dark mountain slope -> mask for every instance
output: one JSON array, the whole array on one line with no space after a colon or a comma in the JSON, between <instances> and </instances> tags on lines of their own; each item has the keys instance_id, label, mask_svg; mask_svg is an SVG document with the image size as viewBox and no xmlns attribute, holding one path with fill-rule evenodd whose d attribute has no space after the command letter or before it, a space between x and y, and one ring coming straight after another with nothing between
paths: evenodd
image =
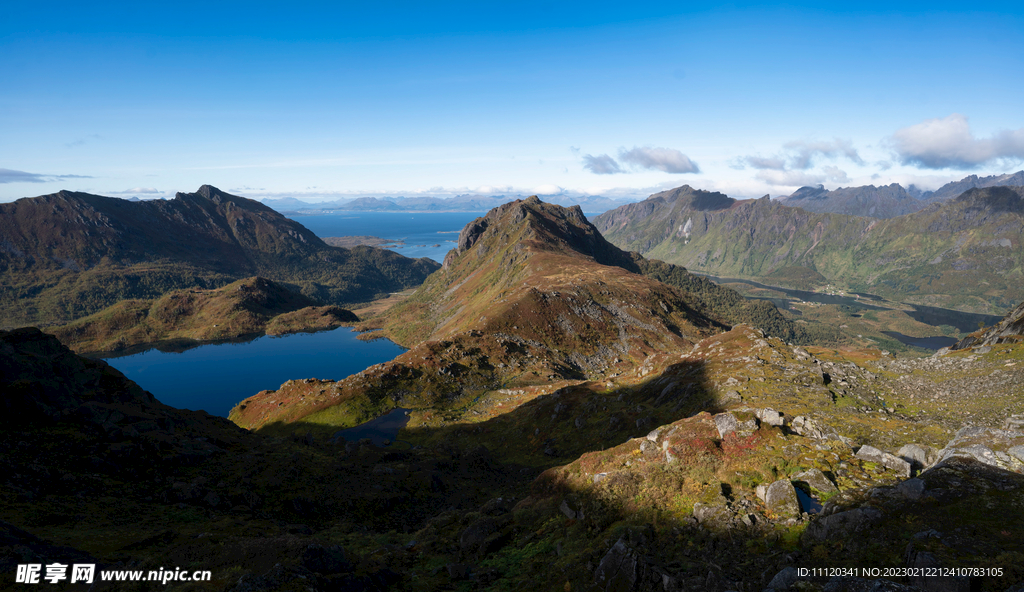
<instances>
[{"instance_id":1,"label":"dark mountain slope","mask_svg":"<svg viewBox=\"0 0 1024 592\"><path fill-rule=\"evenodd\" d=\"M953 200L904 216L883 220L826 213L813 213L764 198L739 202L718 194L716 208L701 207L708 193L684 187L597 216L594 225L614 244L652 257L718 276L758 279L797 275L795 270L806 269L805 277L818 277L853 291L875 293L890 299L983 313L999 312L1024 299L1024 284L1018 279L1024 271L1024 217L1019 207L1020 189L999 187L971 190Z\"/></svg>"},{"instance_id":2,"label":"dark mountain slope","mask_svg":"<svg viewBox=\"0 0 1024 592\"><path fill-rule=\"evenodd\" d=\"M343 550L332 533L399 533L421 525L426 519L452 509L473 510L485 503L494 489L518 497L524 488L510 482L533 478L517 469L501 471L485 453L454 458L449 452L384 450L356 446L349 455L342 447L320 442L264 438L206 413L169 408L104 362L74 355L53 337L29 328L0 332L0 565L5 571L3 588L12 589L18 563L97 563L94 587L58 585L53 589L136 590L140 587L99 581L101 569L157 570L168 565L212 572L212 581L185 584L173 582L166 589L211 590L387 590L401 578L395 571L403 568L373 560L362 542ZM259 576L275 569L276 576L292 584L271 584Z\"/></svg>"},{"instance_id":3,"label":"dark mountain slope","mask_svg":"<svg viewBox=\"0 0 1024 592\"><path fill-rule=\"evenodd\" d=\"M172 289L216 287L244 277L259 275L284 283L324 303L357 302L420 283L437 265L426 259L412 260L384 250L361 246L350 250L328 246L310 231L258 202L227 194L208 185L193 194L179 193L174 200L134 202L82 193L64 192L0 205L0 324L66 322L128 298L154 298Z\"/></svg>"}]
</instances>

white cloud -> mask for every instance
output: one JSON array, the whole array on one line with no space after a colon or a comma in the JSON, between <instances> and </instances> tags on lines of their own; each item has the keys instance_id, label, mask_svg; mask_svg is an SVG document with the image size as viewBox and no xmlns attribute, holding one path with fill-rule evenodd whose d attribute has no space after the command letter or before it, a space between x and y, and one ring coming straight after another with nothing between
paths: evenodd
<instances>
[{"instance_id":1,"label":"white cloud","mask_svg":"<svg viewBox=\"0 0 1024 592\"><path fill-rule=\"evenodd\" d=\"M841 156L857 164L863 164L863 161L854 147L851 141L838 138L835 138L831 141L792 141L784 145L785 149L790 152L789 161L791 169L806 170L812 167L815 159L821 157L833 159Z\"/></svg>"},{"instance_id":2,"label":"white cloud","mask_svg":"<svg viewBox=\"0 0 1024 592\"><path fill-rule=\"evenodd\" d=\"M43 175L20 171L0 168L0 183L15 183L19 182L38 183L48 182L48 179Z\"/></svg>"},{"instance_id":3,"label":"white cloud","mask_svg":"<svg viewBox=\"0 0 1024 592\"><path fill-rule=\"evenodd\" d=\"M584 168L595 174L615 174L624 172L614 158L606 154L602 154L597 156L593 156L589 154L583 155L584 164Z\"/></svg>"},{"instance_id":4,"label":"white cloud","mask_svg":"<svg viewBox=\"0 0 1024 592\"><path fill-rule=\"evenodd\" d=\"M533 193L537 195L555 195L563 193L564 189L556 185L550 184L545 184L534 188Z\"/></svg>"},{"instance_id":5,"label":"white cloud","mask_svg":"<svg viewBox=\"0 0 1024 592\"><path fill-rule=\"evenodd\" d=\"M638 168L649 169L654 169L673 174L696 173L700 172L699 166L687 156L678 150L659 147L634 147L632 150L620 150L620 159L624 162Z\"/></svg>"},{"instance_id":6,"label":"white cloud","mask_svg":"<svg viewBox=\"0 0 1024 592\"><path fill-rule=\"evenodd\" d=\"M18 183L22 182L33 183L40 183L51 182L63 179L77 179L94 178L90 176L68 174L64 175L38 174L15 170L0 168L0 183Z\"/></svg>"},{"instance_id":7,"label":"white cloud","mask_svg":"<svg viewBox=\"0 0 1024 592\"><path fill-rule=\"evenodd\" d=\"M781 157L771 157L749 156L743 159L747 164L753 168L761 170L765 169L774 170L786 170L786 161Z\"/></svg>"},{"instance_id":8,"label":"white cloud","mask_svg":"<svg viewBox=\"0 0 1024 592\"><path fill-rule=\"evenodd\" d=\"M900 163L930 169L940 169L947 168L963 170L976 168L984 164L997 160L1016 161L1024 160L1024 128L1013 130L1002 130L993 134L990 138L976 138L971 131L966 116L955 113L943 118L931 119L896 131L888 140Z\"/></svg>"},{"instance_id":9,"label":"white cloud","mask_svg":"<svg viewBox=\"0 0 1024 592\"><path fill-rule=\"evenodd\" d=\"M480 194L501 194L510 193L516 191L510 186L499 186L483 185L471 190L469 192Z\"/></svg>"},{"instance_id":10,"label":"white cloud","mask_svg":"<svg viewBox=\"0 0 1024 592\"><path fill-rule=\"evenodd\" d=\"M835 138L829 141L792 141L783 145L783 150L778 154L766 157L752 155L740 158L740 162L755 169L762 170L787 171L794 170L805 171L813 167L816 161L843 158L862 166L864 162L850 140Z\"/></svg>"},{"instance_id":11,"label":"white cloud","mask_svg":"<svg viewBox=\"0 0 1024 592\"><path fill-rule=\"evenodd\" d=\"M848 183L850 179L846 172L834 166L827 166L819 173L809 173L804 171L790 170L781 171L768 169L759 171L756 175L757 178L772 186L790 187L811 186L827 183Z\"/></svg>"}]
</instances>

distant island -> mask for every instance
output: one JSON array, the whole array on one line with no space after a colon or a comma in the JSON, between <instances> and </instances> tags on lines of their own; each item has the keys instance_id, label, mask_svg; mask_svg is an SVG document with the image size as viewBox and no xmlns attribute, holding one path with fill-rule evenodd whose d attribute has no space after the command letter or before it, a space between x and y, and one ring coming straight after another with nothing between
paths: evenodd
<instances>
[{"instance_id":1,"label":"distant island","mask_svg":"<svg viewBox=\"0 0 1024 592\"><path fill-rule=\"evenodd\" d=\"M525 197L518 195L494 195L490 196L470 195L459 195L450 198L434 197L362 197L313 203L289 197L278 199L262 199L263 204L282 213L307 215L351 211L404 212L486 212L505 203ZM598 196L543 195L546 202L567 207L578 205L587 213L598 214L639 200L639 198L614 198Z\"/></svg>"}]
</instances>

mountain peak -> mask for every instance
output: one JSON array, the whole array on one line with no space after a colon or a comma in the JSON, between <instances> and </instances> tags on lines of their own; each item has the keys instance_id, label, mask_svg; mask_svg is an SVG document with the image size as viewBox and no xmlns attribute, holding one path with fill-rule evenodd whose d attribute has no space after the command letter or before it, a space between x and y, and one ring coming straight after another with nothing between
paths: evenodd
<instances>
[{"instance_id":1,"label":"mountain peak","mask_svg":"<svg viewBox=\"0 0 1024 592\"><path fill-rule=\"evenodd\" d=\"M994 212L1014 212L1024 214L1024 199L1021 194L1024 188L1003 186L994 186L996 187L973 188L966 191L953 201L970 204L970 206L988 209Z\"/></svg>"},{"instance_id":2,"label":"mountain peak","mask_svg":"<svg viewBox=\"0 0 1024 592\"><path fill-rule=\"evenodd\" d=\"M458 258L469 251L482 240L492 235L520 236L522 245L536 251L571 252L581 254L605 265L628 266L628 262L618 249L603 239L596 227L587 220L580 206L565 207L541 201L536 195L525 199L509 202L493 209L484 216L466 225L460 233L457 248L449 252L444 261L443 268L449 269Z\"/></svg>"}]
</instances>

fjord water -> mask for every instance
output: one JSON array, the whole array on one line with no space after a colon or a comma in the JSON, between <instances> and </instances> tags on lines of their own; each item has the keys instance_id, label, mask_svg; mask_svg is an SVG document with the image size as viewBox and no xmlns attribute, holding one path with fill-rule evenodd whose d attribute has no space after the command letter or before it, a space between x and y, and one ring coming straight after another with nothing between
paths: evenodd
<instances>
[{"instance_id":1,"label":"fjord water","mask_svg":"<svg viewBox=\"0 0 1024 592\"><path fill-rule=\"evenodd\" d=\"M157 397L162 402L173 407L206 411L211 414L226 417L234 405L261 390L275 389L288 380L305 378L340 379L361 371L372 365L390 360L405 350L389 340L359 341L355 331L345 327L316 333L298 333L276 337L262 336L248 342L207 344L182 352L163 352L155 349L123 357L105 358L108 363Z\"/></svg>"},{"instance_id":2,"label":"fjord water","mask_svg":"<svg viewBox=\"0 0 1024 592\"><path fill-rule=\"evenodd\" d=\"M447 252L456 246L459 233L466 224L486 213L482 212L346 212L331 214L301 215L289 215L290 218L300 223L321 238L348 236L372 236L406 243L392 248L396 252L410 258L428 257L441 263Z\"/></svg>"}]
</instances>

